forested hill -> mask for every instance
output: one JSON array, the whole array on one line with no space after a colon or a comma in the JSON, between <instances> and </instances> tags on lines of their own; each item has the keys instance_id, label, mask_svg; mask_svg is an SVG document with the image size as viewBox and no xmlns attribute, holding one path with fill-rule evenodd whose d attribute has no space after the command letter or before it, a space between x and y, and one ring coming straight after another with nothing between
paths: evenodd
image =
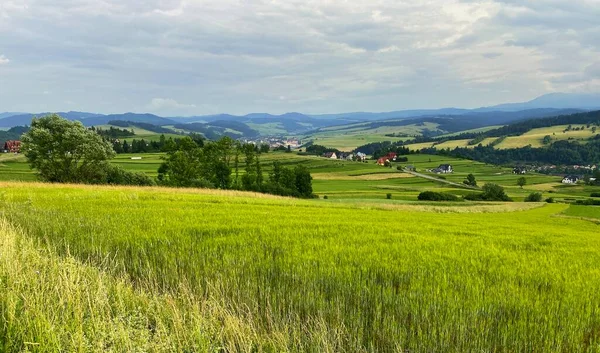
<instances>
[{"instance_id":1,"label":"forested hill","mask_svg":"<svg viewBox=\"0 0 600 353\"><path fill-rule=\"evenodd\" d=\"M503 165L517 163L554 164L555 165L592 165L600 162L600 139L596 139L586 144L579 144L578 142L564 141L559 141L547 147L539 148L526 147L509 149L496 149L491 146L477 146L473 148L456 148L452 150L438 150L434 148L422 150L422 153L437 154L469 159L497 165Z\"/></svg>"},{"instance_id":2,"label":"forested hill","mask_svg":"<svg viewBox=\"0 0 600 353\"><path fill-rule=\"evenodd\" d=\"M568 115L563 115L554 117L546 118L533 119L515 123L496 129L482 133L483 136L490 137L513 136L522 134L536 128L549 127L559 125L600 125L600 111L593 111L591 112L587 112Z\"/></svg>"}]
</instances>

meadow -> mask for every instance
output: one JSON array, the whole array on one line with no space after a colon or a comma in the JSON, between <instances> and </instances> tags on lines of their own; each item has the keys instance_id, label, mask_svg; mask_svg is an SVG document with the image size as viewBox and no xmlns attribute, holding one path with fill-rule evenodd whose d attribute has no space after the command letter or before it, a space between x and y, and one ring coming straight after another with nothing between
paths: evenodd
<instances>
[{"instance_id":1,"label":"meadow","mask_svg":"<svg viewBox=\"0 0 600 353\"><path fill-rule=\"evenodd\" d=\"M418 154L408 156L408 162L394 164L393 169L376 165L375 161L370 160L365 163L327 159L323 157L299 155L295 153L272 152L261 155L261 166L266 178L272 166L273 162L277 161L288 167L303 165L309 169L312 175L314 192L322 197L326 195L331 199L358 200L384 199L388 193L392 193L393 201L416 201L419 193L428 190L448 192L461 196L473 191L448 185L445 180L460 184L470 174L474 174L480 186L486 183L496 183L505 187L509 196L520 202L531 192L542 192L544 198L553 197L558 201L565 200L569 201L587 197L591 193L599 189L580 185L566 186L560 184L561 177L532 173L526 175L527 185L522 189L517 186L517 180L522 176L512 174L512 169L472 161L441 156ZM147 153L145 154L120 154L110 162L132 171L142 172L152 177L156 176L164 154L160 153ZM36 181L36 176L22 155L0 154L0 181ZM397 170L397 166L412 165L421 173L434 177L435 181L414 176ZM447 175L437 175L426 171L447 163L454 167L455 172ZM130 159L133 157L142 159Z\"/></svg>"},{"instance_id":2,"label":"meadow","mask_svg":"<svg viewBox=\"0 0 600 353\"><path fill-rule=\"evenodd\" d=\"M0 184L1 235L0 274L0 310L5 321L0 327L0 351L88 351L92 350L294 352L351 352L546 351L590 352L600 350L600 275L596 266L600 260L598 224L584 220L558 217L569 206L539 204L490 209L487 213L468 212L472 206L457 207L450 205L390 208L388 204L357 204L320 200L296 200L265 195L229 191L4 183Z\"/></svg>"}]
</instances>

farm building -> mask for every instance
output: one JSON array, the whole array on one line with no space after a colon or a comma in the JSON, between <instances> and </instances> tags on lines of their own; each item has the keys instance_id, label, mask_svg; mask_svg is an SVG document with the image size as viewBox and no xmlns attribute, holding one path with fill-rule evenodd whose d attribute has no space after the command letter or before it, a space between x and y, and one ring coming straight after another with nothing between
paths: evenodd
<instances>
[{"instance_id":1,"label":"farm building","mask_svg":"<svg viewBox=\"0 0 600 353\"><path fill-rule=\"evenodd\" d=\"M4 145L4 152L7 153L19 153L20 151L21 145L21 141L20 141L8 140L10 141L6 141Z\"/></svg>"},{"instance_id":2,"label":"farm building","mask_svg":"<svg viewBox=\"0 0 600 353\"><path fill-rule=\"evenodd\" d=\"M337 159L337 156L335 152L327 152L323 154L323 157L331 159Z\"/></svg>"},{"instance_id":3,"label":"farm building","mask_svg":"<svg viewBox=\"0 0 600 353\"><path fill-rule=\"evenodd\" d=\"M361 152L357 152L356 155L356 159L360 161L365 161L367 159L367 155L366 154Z\"/></svg>"},{"instance_id":4,"label":"farm building","mask_svg":"<svg viewBox=\"0 0 600 353\"><path fill-rule=\"evenodd\" d=\"M527 169L525 167L521 166L518 166L513 169L513 174L525 174L527 173Z\"/></svg>"},{"instance_id":5,"label":"farm building","mask_svg":"<svg viewBox=\"0 0 600 353\"><path fill-rule=\"evenodd\" d=\"M570 175L566 176L565 176L562 181L563 184L576 184L580 179L578 176Z\"/></svg>"},{"instance_id":6,"label":"farm building","mask_svg":"<svg viewBox=\"0 0 600 353\"><path fill-rule=\"evenodd\" d=\"M432 171L438 174L444 174L453 173L453 169L451 165L447 164L442 164L437 168Z\"/></svg>"},{"instance_id":7,"label":"farm building","mask_svg":"<svg viewBox=\"0 0 600 353\"><path fill-rule=\"evenodd\" d=\"M387 164L385 163L389 163L389 159L386 157L382 157L378 159L377 162L378 165L383 166Z\"/></svg>"},{"instance_id":8,"label":"farm building","mask_svg":"<svg viewBox=\"0 0 600 353\"><path fill-rule=\"evenodd\" d=\"M395 161L397 157L397 154L393 152L389 152L391 153L388 153L385 157L391 161Z\"/></svg>"}]
</instances>

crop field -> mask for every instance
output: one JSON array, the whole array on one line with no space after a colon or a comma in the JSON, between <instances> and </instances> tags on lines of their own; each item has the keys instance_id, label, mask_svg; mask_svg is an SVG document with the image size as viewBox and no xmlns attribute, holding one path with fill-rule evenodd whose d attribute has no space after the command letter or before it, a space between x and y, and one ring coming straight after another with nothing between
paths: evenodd
<instances>
[{"instance_id":1,"label":"crop field","mask_svg":"<svg viewBox=\"0 0 600 353\"><path fill-rule=\"evenodd\" d=\"M596 206L591 206L571 205L567 210L562 213L568 216L585 218L590 219L596 219L600 221L600 207Z\"/></svg>"},{"instance_id":2,"label":"crop field","mask_svg":"<svg viewBox=\"0 0 600 353\"><path fill-rule=\"evenodd\" d=\"M294 153L270 153L261 155L261 166L266 178L275 160L286 166L303 165L310 169L313 179L313 188L316 194L330 198L353 199L383 199L390 192L394 200L415 201L420 192L428 190L448 192L460 196L473 191L448 186L447 181L461 184L468 174L474 174L480 186L490 182L499 184L507 188L507 193L517 201L521 201L530 193L534 191L543 192L544 198L552 197L558 200L585 198L592 192L598 192L599 188L580 186L565 186L560 183L561 177L531 173L526 175L527 185L522 189L517 186L517 180L522 176L512 174L512 170L482 163L434 155L410 155L407 163L395 163L393 168L387 168L376 165L373 160L365 163L327 159L315 156L305 156ZM148 153L146 154L120 154L111 162L121 166L125 169L145 173L153 177L157 176L157 169L161 165L163 153ZM6 155L0 154L0 181L36 181L36 176L22 155ZM422 178L395 170L398 165L412 165L421 173L435 177L435 181ZM426 171L445 163L452 164L456 172L446 175L436 175Z\"/></svg>"},{"instance_id":3,"label":"crop field","mask_svg":"<svg viewBox=\"0 0 600 353\"><path fill-rule=\"evenodd\" d=\"M317 200L304 201L239 192L9 183L0 183L0 279L0 308L4 322L0 329L0 348L5 351L82 351L87 350L295 352L444 351L540 351L589 352L600 350L600 272L596 271L600 257L598 224L584 220L557 216L569 207L561 204L509 205L439 205L414 207ZM480 207L497 207L492 212L478 213Z\"/></svg>"}]
</instances>

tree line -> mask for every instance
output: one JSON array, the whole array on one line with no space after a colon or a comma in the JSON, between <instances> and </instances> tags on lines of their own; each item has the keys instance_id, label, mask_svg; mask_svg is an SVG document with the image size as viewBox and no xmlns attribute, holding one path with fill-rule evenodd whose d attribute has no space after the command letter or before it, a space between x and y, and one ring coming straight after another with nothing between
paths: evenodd
<instances>
[{"instance_id":1,"label":"tree line","mask_svg":"<svg viewBox=\"0 0 600 353\"><path fill-rule=\"evenodd\" d=\"M468 159L498 165L503 165L517 163L539 163L559 165L588 165L600 162L600 139L595 139L583 145L575 141L557 141L547 147L541 148L535 148L528 146L519 148L505 149L496 149L491 146L485 146L479 145L473 148L459 147L452 150L446 149L427 148L422 150L421 153L442 155Z\"/></svg>"},{"instance_id":2,"label":"tree line","mask_svg":"<svg viewBox=\"0 0 600 353\"><path fill-rule=\"evenodd\" d=\"M313 197L312 178L307 168L303 166L288 168L276 162L266 180L260 162L261 148L252 144L243 144L228 137L212 142L205 141L200 135L188 136L178 139L161 139L158 143L167 154L158 170L159 175L155 180L142 173L129 172L109 162L116 154L112 144L94 130L85 128L80 122L67 120L54 114L45 117L33 119L30 129L22 137L22 150L31 166L37 171L41 180L62 183L110 184L127 185L161 185L179 187L198 187L243 190L270 193L280 195L307 198Z\"/></svg>"},{"instance_id":3,"label":"tree line","mask_svg":"<svg viewBox=\"0 0 600 353\"><path fill-rule=\"evenodd\" d=\"M159 168L158 182L163 185L178 187L201 187L262 192L280 195L307 198L313 197L312 178L307 168L299 165L293 168L284 167L279 162L275 162L267 180L264 175L260 161L261 150L253 144L243 144L228 137L223 137L219 140L201 145L190 138L184 137L176 149L167 152L164 163Z\"/></svg>"}]
</instances>

